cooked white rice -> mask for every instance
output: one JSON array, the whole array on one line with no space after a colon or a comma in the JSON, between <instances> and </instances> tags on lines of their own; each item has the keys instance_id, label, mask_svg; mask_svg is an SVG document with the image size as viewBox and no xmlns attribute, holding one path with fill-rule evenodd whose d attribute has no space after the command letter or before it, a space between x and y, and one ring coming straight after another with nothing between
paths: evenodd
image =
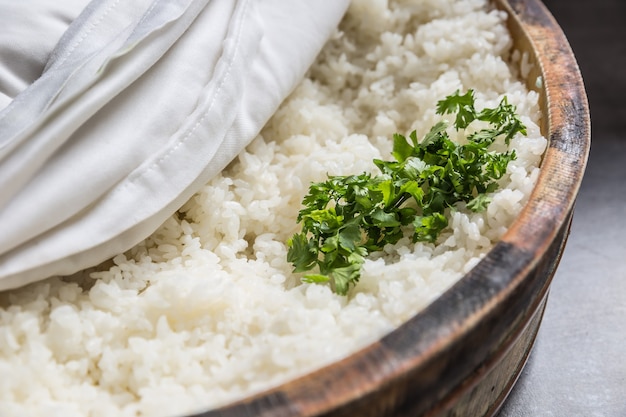
<instances>
[{"instance_id":1,"label":"cooked white rice","mask_svg":"<svg viewBox=\"0 0 626 417\"><path fill-rule=\"evenodd\" d=\"M210 182L147 240L89 277L55 278L24 288L0 294L0 416L173 416L218 406L274 385L341 358L393 329L428 304L472 267L503 234L526 201L538 175L538 165L546 144L537 126L539 114L537 93L527 91L511 63L511 43L502 12L495 11L483 0L355 0L335 37L326 46L307 78L287 100L259 136L221 175ZM519 156L510 166L486 213L454 212L450 228L436 245L410 243L407 238L365 264L360 284L346 298L333 294L327 286L300 284L286 260L286 240L298 229L295 219L310 182L323 180L327 176L372 171L372 158L390 159L392 133L416 130L421 137L438 119L434 111L436 102L456 90L475 89L479 107L496 105L504 93L517 108L528 127L528 137L511 141Z\"/></svg>"}]
</instances>

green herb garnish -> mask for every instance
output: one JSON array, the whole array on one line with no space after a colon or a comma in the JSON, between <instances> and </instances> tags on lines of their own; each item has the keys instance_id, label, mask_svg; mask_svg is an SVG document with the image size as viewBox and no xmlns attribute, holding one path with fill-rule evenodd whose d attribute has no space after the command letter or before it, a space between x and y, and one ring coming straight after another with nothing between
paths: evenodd
<instances>
[{"instance_id":1,"label":"green herb garnish","mask_svg":"<svg viewBox=\"0 0 626 417\"><path fill-rule=\"evenodd\" d=\"M496 108L476 111L473 90L461 96L458 91L437 103L437 114L455 114L454 129L464 131L475 121L486 122L487 127L466 135L467 143L461 145L452 141L447 133L448 123L445 119L435 124L422 140L418 141L415 130L407 138L399 134L394 134L393 161L373 160L381 173L375 176L367 173L347 176L329 176L328 181L311 184L297 219L303 229L288 241L289 249L287 259L294 265L294 272L307 272L318 266L319 273L306 274L302 277L303 282L329 283L336 293L344 295L359 280L361 267L368 254L382 250L385 245L397 243L405 234L412 234L412 241L435 242L442 231L448 226L447 210L460 202L465 202L467 208L474 211L484 210L489 202L488 194L498 189L497 181L505 173L508 163L515 158L515 151L500 153L489 148L500 137L507 145L517 133L526 134L526 129L505 96Z\"/></svg>"}]
</instances>

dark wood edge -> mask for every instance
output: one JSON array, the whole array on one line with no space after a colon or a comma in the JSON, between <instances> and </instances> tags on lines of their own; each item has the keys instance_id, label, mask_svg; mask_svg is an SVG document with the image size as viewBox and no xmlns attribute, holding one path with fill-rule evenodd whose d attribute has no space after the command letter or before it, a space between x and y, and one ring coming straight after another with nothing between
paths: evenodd
<instances>
[{"instance_id":1,"label":"dark wood edge","mask_svg":"<svg viewBox=\"0 0 626 417\"><path fill-rule=\"evenodd\" d=\"M539 329L545 310L547 303L548 296L546 293L546 296L542 302L537 313L536 319L537 323L526 331L532 331L530 343L526 345L522 359L519 361L514 373L510 375L510 378L506 386L493 401L485 415L487 417L493 417L499 412L520 376L529 359L537 337Z\"/></svg>"},{"instance_id":2,"label":"dark wood edge","mask_svg":"<svg viewBox=\"0 0 626 417\"><path fill-rule=\"evenodd\" d=\"M255 416L374 416L391 415L405 407L416 394L424 399L414 415L433 409L478 366L512 340L511 328L518 328L532 313L547 290L556 262L545 264L546 256L565 227L581 182L590 144L590 128L588 104L579 69L566 39L555 20L539 0L496 0L511 16L511 26L521 30L525 40L542 58L538 63L543 81L540 90L544 104L550 103L545 127L549 132L549 147L542 163L542 172L529 203L504 237L473 270L422 312L379 341L337 363L263 393L219 409L194 415L198 417Z\"/></svg>"},{"instance_id":3,"label":"dark wood edge","mask_svg":"<svg viewBox=\"0 0 626 417\"><path fill-rule=\"evenodd\" d=\"M485 354L483 363L476 365L475 370L466 376L464 380L453 388L444 399L440 400L424 417L432 417L446 415L452 410L461 397L478 385L482 383L485 375L493 371L508 355L533 323L537 321L537 315L540 322L545 306L551 280L561 259L570 230L572 216L570 215L567 222L560 230L558 236L550 247L548 254L531 274L535 284L526 286L534 292L523 295L519 294L514 298L526 304L526 308L513 320L514 316L501 311L496 316L496 320L503 316L507 318L504 322L509 326L504 337L499 341L495 339L490 341L497 343L497 350L490 354ZM489 416L496 411L509 393L521 371L529 354L534 340L534 335L527 349L526 355L519 364L514 374L510 375L509 385L504 387L498 394L497 398L481 398L482 402L492 401L490 408L485 415Z\"/></svg>"}]
</instances>

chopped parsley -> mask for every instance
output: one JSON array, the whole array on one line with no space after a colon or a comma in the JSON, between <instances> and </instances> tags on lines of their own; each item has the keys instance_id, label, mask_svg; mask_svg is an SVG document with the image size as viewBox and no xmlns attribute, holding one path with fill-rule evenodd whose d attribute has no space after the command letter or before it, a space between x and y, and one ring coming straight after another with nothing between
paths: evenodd
<instances>
[{"instance_id":1,"label":"chopped parsley","mask_svg":"<svg viewBox=\"0 0 626 417\"><path fill-rule=\"evenodd\" d=\"M463 96L458 92L438 102L436 112L441 115L455 113L454 128L464 133L474 121L484 122L482 128L466 135L466 143L458 144L451 140L447 132L449 123L444 119L433 126L420 142L414 130L407 138L400 134L393 135L393 161L373 160L380 172L379 176L366 173L346 176L329 176L327 181L311 184L297 219L303 229L289 240L287 260L293 264L295 273L311 271L317 266L317 272L305 274L301 280L312 283L328 283L336 293L346 295L350 287L358 282L362 265L368 254L382 250L385 245L397 243L404 235L411 235L413 242L435 242L440 234L448 225L446 210L463 201L471 211L483 211L489 203L488 195L498 188L497 180L503 176L509 162L515 158L515 151L497 152L490 147L498 139L502 139L507 145L516 134L526 134L526 129L515 112L516 108L504 97L496 108L475 109L474 91L470 90Z\"/></svg>"}]
</instances>

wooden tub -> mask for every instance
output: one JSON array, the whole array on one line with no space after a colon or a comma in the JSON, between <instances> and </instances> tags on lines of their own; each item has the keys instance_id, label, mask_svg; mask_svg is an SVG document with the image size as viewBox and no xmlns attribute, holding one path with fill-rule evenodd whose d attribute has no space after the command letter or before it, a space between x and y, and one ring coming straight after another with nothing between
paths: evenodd
<instances>
[{"instance_id":1,"label":"wooden tub","mask_svg":"<svg viewBox=\"0 0 626 417\"><path fill-rule=\"evenodd\" d=\"M379 341L339 362L260 394L222 408L199 414L193 417L295 416L356 417L390 416L490 416L496 413L513 386L526 362L538 330L546 303L550 284L565 245L576 196L583 176L590 144L590 122L585 90L575 58L561 29L540 0L496 0L496 5L509 13L509 27L515 41L515 48L528 54L533 66L527 78L528 87L540 92L543 117L542 129L549 141L538 183L527 206L503 238L473 270L422 312Z\"/></svg>"}]
</instances>

